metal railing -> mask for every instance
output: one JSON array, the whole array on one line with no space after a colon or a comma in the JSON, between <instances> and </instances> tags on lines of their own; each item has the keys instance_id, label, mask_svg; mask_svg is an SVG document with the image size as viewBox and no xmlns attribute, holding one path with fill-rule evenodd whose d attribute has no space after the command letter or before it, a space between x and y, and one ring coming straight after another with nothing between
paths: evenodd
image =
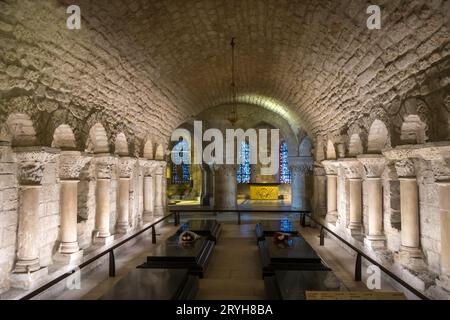
<instances>
[{"instance_id":1,"label":"metal railing","mask_svg":"<svg viewBox=\"0 0 450 320\"><path fill-rule=\"evenodd\" d=\"M423 300L429 300L429 298L406 282L356 247L344 239L315 218L311 214L311 210L292 210L250 209L242 209L238 207L235 209L217 209L195 208L186 208L186 209L171 207L170 211L176 214L176 216L180 217L180 213L188 212L195 213L228 213L233 212L237 213L238 220L238 224L241 224L241 213L300 213L300 224L302 227L306 227L306 216L308 218L320 227L320 246L324 246L325 242L325 231L330 234L356 252L355 271L354 279L358 282L362 280L362 258L364 258L371 263L376 266L387 275L416 296Z\"/></svg>"},{"instance_id":2,"label":"metal railing","mask_svg":"<svg viewBox=\"0 0 450 320\"><path fill-rule=\"evenodd\" d=\"M111 245L104 250L93 257L87 260L76 266L72 266L70 270L43 285L29 293L20 298L20 300L27 300L32 298L47 290L58 283L72 275L78 271L99 259L109 253L109 277L115 277L116 273L115 259L114 250L137 237L143 233L151 229L152 235L152 243L155 244L156 242L156 231L155 226L160 223L172 216L174 216L174 224L175 226L179 225L180 221L179 213L175 212L170 212L170 213L154 221L140 230L114 244Z\"/></svg>"}]
</instances>

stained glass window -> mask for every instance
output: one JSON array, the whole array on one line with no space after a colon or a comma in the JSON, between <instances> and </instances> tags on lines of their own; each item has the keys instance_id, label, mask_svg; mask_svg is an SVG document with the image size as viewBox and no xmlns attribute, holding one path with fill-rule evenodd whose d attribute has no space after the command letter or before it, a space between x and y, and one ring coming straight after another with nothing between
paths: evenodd
<instances>
[{"instance_id":1,"label":"stained glass window","mask_svg":"<svg viewBox=\"0 0 450 320\"><path fill-rule=\"evenodd\" d=\"M250 165L249 160L249 146L247 142L243 141L241 142L240 151L240 162L242 162L238 165L237 174L237 182L240 183L250 183L251 173Z\"/></svg>"},{"instance_id":2,"label":"stained glass window","mask_svg":"<svg viewBox=\"0 0 450 320\"><path fill-rule=\"evenodd\" d=\"M172 151L173 153L174 159L172 174L172 183L177 184L181 184L186 183L190 181L190 164L183 161L184 157L182 156L191 151L188 144L184 139L176 144Z\"/></svg>"},{"instance_id":3,"label":"stained glass window","mask_svg":"<svg viewBox=\"0 0 450 320\"><path fill-rule=\"evenodd\" d=\"M280 183L290 184L291 182L291 176L289 168L288 159L288 149L287 144L284 140L280 145L280 151L279 155L280 159L279 163L280 165L279 175L280 179Z\"/></svg>"}]
</instances>

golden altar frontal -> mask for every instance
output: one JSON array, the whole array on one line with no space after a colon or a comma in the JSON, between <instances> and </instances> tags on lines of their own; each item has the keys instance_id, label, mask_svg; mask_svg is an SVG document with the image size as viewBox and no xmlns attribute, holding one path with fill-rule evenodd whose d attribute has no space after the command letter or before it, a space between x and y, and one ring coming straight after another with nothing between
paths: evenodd
<instances>
[{"instance_id":1,"label":"golden altar frontal","mask_svg":"<svg viewBox=\"0 0 450 320\"><path fill-rule=\"evenodd\" d=\"M250 191L249 190L250 196L250 200L278 200L279 192L279 184L259 183L252 183L249 185Z\"/></svg>"}]
</instances>

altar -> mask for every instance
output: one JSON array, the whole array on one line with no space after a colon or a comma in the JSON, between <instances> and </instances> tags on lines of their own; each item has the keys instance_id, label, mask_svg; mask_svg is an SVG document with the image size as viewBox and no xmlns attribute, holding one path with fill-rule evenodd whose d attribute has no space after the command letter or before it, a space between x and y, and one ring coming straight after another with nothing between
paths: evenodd
<instances>
[{"instance_id":1,"label":"altar","mask_svg":"<svg viewBox=\"0 0 450 320\"><path fill-rule=\"evenodd\" d=\"M249 188L250 200L278 200L279 196L279 184L277 183L250 183Z\"/></svg>"}]
</instances>

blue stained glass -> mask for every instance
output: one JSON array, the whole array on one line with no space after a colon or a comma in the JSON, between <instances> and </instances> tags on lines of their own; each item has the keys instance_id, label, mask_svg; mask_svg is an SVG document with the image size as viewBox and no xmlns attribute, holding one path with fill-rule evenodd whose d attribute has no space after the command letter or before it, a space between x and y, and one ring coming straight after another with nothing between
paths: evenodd
<instances>
[{"instance_id":1,"label":"blue stained glass","mask_svg":"<svg viewBox=\"0 0 450 320\"><path fill-rule=\"evenodd\" d=\"M190 181L190 164L183 161L183 154L190 152L189 146L186 141L182 140L176 144L172 152L174 153L174 161L172 173L172 183L177 184L181 184L186 183ZM174 164L179 163L181 164Z\"/></svg>"},{"instance_id":2,"label":"blue stained glass","mask_svg":"<svg viewBox=\"0 0 450 320\"><path fill-rule=\"evenodd\" d=\"M279 173L280 179L280 183L290 184L291 182L291 176L289 168L288 159L288 151L287 142L283 141L280 146L280 154L279 152L280 162L279 160L280 168Z\"/></svg>"},{"instance_id":3,"label":"blue stained glass","mask_svg":"<svg viewBox=\"0 0 450 320\"><path fill-rule=\"evenodd\" d=\"M250 165L249 160L249 144L243 141L241 142L240 151L240 162L242 162L238 165L237 174L237 182L240 183L250 183L251 173Z\"/></svg>"},{"instance_id":4,"label":"blue stained glass","mask_svg":"<svg viewBox=\"0 0 450 320\"><path fill-rule=\"evenodd\" d=\"M287 218L284 218L280 220L280 231L285 232L289 232L293 230L293 226L291 221Z\"/></svg>"}]
</instances>

